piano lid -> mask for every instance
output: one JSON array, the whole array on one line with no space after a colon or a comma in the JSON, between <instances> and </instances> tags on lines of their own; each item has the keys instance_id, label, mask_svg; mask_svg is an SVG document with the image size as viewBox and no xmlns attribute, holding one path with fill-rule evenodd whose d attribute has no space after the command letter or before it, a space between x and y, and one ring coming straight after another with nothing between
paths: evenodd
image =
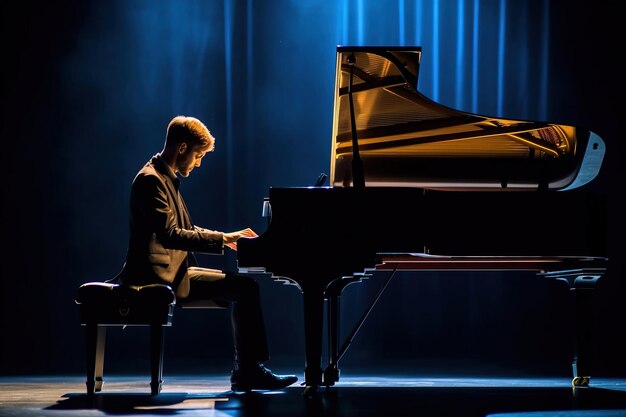
<instances>
[{"instance_id":1,"label":"piano lid","mask_svg":"<svg viewBox=\"0 0 626 417\"><path fill-rule=\"evenodd\" d=\"M348 47L338 46L337 53L332 150L331 155L330 180L332 186L352 186L352 124L350 106L350 71L353 79L351 88L359 155L362 161L366 186L408 186L437 189L466 190L529 190L544 189L561 190L577 188L593 180L598 174L605 151L605 144L598 135L579 127L550 123L485 116L455 110L432 101L417 90L421 51L421 47Z\"/></svg>"}]
</instances>

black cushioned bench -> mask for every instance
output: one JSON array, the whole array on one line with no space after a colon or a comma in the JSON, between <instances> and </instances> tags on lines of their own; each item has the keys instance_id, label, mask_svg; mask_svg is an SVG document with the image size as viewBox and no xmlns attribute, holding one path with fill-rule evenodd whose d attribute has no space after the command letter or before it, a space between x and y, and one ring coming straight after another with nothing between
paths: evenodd
<instances>
[{"instance_id":1,"label":"black cushioned bench","mask_svg":"<svg viewBox=\"0 0 626 417\"><path fill-rule=\"evenodd\" d=\"M105 346L106 326L150 326L151 395L156 395L160 393L162 386L164 327L172 325L173 314L177 303L174 291L170 286L162 284L153 284L142 286L130 286L104 282L88 282L80 285L75 301L80 306L80 324L86 327L86 346L87 394L91 395L102 390ZM198 302L180 303L177 307L184 308L225 308L210 300Z\"/></svg>"}]
</instances>

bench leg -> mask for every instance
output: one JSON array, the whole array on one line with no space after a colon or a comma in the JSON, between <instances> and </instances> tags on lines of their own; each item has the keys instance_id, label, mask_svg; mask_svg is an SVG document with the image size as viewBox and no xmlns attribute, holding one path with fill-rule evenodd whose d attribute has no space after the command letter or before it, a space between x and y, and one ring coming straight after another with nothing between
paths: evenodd
<instances>
[{"instance_id":1,"label":"bench leg","mask_svg":"<svg viewBox=\"0 0 626 417\"><path fill-rule=\"evenodd\" d=\"M151 360L151 395L157 395L160 393L162 385L163 352L164 338L164 333L162 324L152 324L150 326Z\"/></svg>"},{"instance_id":2,"label":"bench leg","mask_svg":"<svg viewBox=\"0 0 626 417\"><path fill-rule=\"evenodd\" d=\"M92 395L96 392L101 391L103 383L103 368L105 347L106 331L106 327L98 325L97 323L88 323L86 326L86 346L87 378L86 383L88 395Z\"/></svg>"}]
</instances>

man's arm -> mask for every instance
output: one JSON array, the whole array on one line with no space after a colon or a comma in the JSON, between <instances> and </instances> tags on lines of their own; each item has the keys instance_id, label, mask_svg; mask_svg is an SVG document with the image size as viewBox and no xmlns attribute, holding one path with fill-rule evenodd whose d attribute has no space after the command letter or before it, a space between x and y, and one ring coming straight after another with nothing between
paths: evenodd
<instances>
[{"instance_id":1,"label":"man's arm","mask_svg":"<svg viewBox=\"0 0 626 417\"><path fill-rule=\"evenodd\" d=\"M171 199L169 198L166 184L157 175L140 175L134 180L131 201L132 210L140 216L134 216L136 221L145 222L146 227L155 233L160 242L165 248L199 252L219 254L223 253L224 243L224 233L201 228L184 229L178 222L176 211L171 205Z\"/></svg>"}]
</instances>

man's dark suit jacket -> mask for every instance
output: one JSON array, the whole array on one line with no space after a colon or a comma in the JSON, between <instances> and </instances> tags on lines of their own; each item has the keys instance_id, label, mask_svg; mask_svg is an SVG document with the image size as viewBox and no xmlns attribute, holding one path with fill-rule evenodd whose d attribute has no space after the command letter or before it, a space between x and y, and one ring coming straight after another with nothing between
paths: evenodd
<instances>
[{"instance_id":1,"label":"man's dark suit jacket","mask_svg":"<svg viewBox=\"0 0 626 417\"><path fill-rule=\"evenodd\" d=\"M116 278L121 283L131 285L144 285L154 283L164 283L172 286L178 297L185 298L189 292L189 279L186 268L195 265L195 258L189 252L224 254L223 233L198 227L192 225L188 212L178 190L180 180L158 153L137 173L132 185L130 203L130 231L129 244L126 261L121 271Z\"/></svg>"}]
</instances>

